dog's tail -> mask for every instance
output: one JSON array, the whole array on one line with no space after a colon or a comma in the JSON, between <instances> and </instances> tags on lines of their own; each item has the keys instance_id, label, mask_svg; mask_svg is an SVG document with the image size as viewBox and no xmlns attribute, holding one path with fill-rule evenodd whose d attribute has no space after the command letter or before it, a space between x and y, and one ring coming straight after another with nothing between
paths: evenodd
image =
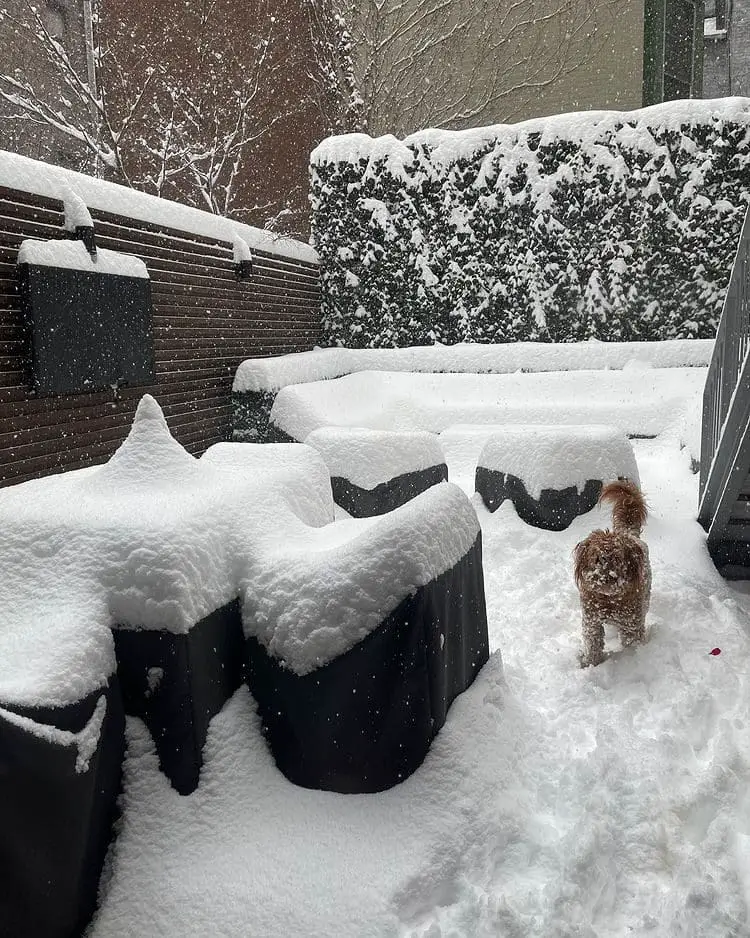
<instances>
[{"instance_id":1,"label":"dog's tail","mask_svg":"<svg viewBox=\"0 0 750 938\"><path fill-rule=\"evenodd\" d=\"M639 534L647 518L648 508L643 494L637 485L628 479L620 479L603 486L599 499L599 503L610 503L612 507L613 527L616 532L631 533Z\"/></svg>"}]
</instances>

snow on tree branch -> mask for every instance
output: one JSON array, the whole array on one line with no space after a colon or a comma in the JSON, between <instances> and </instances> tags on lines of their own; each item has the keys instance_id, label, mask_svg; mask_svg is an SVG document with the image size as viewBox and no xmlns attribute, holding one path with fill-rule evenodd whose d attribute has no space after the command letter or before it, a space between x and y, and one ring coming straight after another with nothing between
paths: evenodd
<instances>
[{"instance_id":1,"label":"snow on tree branch","mask_svg":"<svg viewBox=\"0 0 750 938\"><path fill-rule=\"evenodd\" d=\"M92 82L81 38L68 28L64 37L51 34L42 11L29 0L4 0L9 8L0 11L0 46L23 50L23 70L0 63L0 115L15 125L45 126L82 153L81 168L127 185L253 223L276 222L287 215L291 196L308 211L303 186L308 150L324 135L346 126L339 118L338 77L340 70L334 55L345 54L341 30L322 0L303 0L303 17L293 26L310 34L304 48L290 34L290 11L283 0L258 0L240 10L232 0L167 0L134 9L130 0L93 0L93 78ZM292 180L285 194L265 197L268 161L277 158L276 134L283 133L292 152L297 140L289 132L295 119L305 121L312 108L318 111L319 136L298 157L300 181ZM340 75L344 85L351 76L345 69Z\"/></svg>"}]
</instances>

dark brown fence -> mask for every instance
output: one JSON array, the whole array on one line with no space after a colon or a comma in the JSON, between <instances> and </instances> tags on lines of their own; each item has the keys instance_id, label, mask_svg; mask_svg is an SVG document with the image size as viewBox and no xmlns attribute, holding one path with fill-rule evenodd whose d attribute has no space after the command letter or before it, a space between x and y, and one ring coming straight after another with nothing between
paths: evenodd
<instances>
[{"instance_id":1,"label":"dark brown fence","mask_svg":"<svg viewBox=\"0 0 750 938\"><path fill-rule=\"evenodd\" d=\"M82 394L38 398L32 387L25 354L26 340L19 299L16 265L17 249L24 238L54 239L62 236L63 202L0 187L0 486L62 470L76 468L105 460L126 436L138 400L146 392L153 394L162 406L173 434L191 452L198 455L213 443L230 438L230 398L234 371L244 358L307 350L320 340L320 296L317 264L253 249L254 273L248 281L236 281L231 243L91 209L98 246L137 255L146 263L151 278L156 376L155 384Z\"/></svg>"}]
</instances>

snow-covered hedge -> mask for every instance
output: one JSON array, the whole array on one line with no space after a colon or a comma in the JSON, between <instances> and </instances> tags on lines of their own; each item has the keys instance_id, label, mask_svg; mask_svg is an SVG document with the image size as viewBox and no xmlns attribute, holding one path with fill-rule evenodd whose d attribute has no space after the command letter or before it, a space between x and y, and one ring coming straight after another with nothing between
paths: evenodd
<instances>
[{"instance_id":1,"label":"snow-covered hedge","mask_svg":"<svg viewBox=\"0 0 750 938\"><path fill-rule=\"evenodd\" d=\"M611 340L654 340L713 336L717 322L750 189L750 99L673 102L633 112L588 112L461 132L426 130L400 141L390 136L375 139L359 134L328 138L311 154L313 237L322 264L324 332L328 343L358 347L527 340L576 341L593 337Z\"/></svg>"}]
</instances>

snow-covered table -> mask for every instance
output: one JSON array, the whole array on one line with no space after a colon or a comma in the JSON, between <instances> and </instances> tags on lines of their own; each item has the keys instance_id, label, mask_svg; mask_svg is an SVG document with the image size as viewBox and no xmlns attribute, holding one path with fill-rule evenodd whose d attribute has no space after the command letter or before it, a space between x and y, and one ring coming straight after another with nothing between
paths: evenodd
<instances>
[{"instance_id":1,"label":"snow-covered table","mask_svg":"<svg viewBox=\"0 0 750 938\"><path fill-rule=\"evenodd\" d=\"M496 427L487 434L476 468L475 487L489 511L494 511L507 499L511 500L518 514L526 523L551 530L562 530L568 527L575 517L592 509L597 502L603 484L618 478L627 478L639 483L637 465L631 444L622 432L612 427L592 425L588 426L514 426Z\"/></svg>"},{"instance_id":2,"label":"snow-covered table","mask_svg":"<svg viewBox=\"0 0 750 938\"><path fill-rule=\"evenodd\" d=\"M391 511L432 486L448 479L448 470L437 436L424 431L390 431L351 427L326 427L315 431L308 436L306 444L314 448L322 457L330 473L334 501L354 517L366 517Z\"/></svg>"}]
</instances>

